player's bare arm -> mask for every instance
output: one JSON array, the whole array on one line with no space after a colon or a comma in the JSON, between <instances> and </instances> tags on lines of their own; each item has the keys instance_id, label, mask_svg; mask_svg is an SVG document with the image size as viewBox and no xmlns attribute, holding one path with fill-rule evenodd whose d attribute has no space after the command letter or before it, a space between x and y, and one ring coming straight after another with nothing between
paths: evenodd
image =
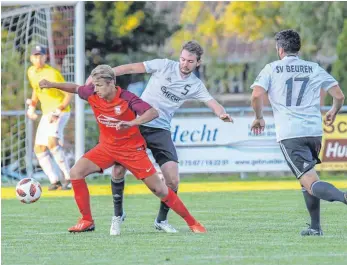
<instances>
[{"instance_id":1,"label":"player's bare arm","mask_svg":"<svg viewBox=\"0 0 347 265\"><path fill-rule=\"evenodd\" d=\"M140 62L141 63L137 63L122 65L118 66L113 68L113 72L114 71L116 76L119 76L127 74L135 74L146 73L146 69L145 68L144 63Z\"/></svg>"},{"instance_id":2,"label":"player's bare arm","mask_svg":"<svg viewBox=\"0 0 347 265\"><path fill-rule=\"evenodd\" d=\"M259 134L264 130L265 126L265 122L263 118L263 96L264 96L266 92L264 88L259 86L255 86L252 93L251 102L253 109L255 112L256 117L252 124L251 129L256 135Z\"/></svg>"},{"instance_id":3,"label":"player's bare arm","mask_svg":"<svg viewBox=\"0 0 347 265\"><path fill-rule=\"evenodd\" d=\"M333 104L331 109L327 112L325 116L324 123L327 125L331 125L334 121L336 117L337 114L343 105L345 97L341 89L338 85L336 85L329 89L328 92L333 98Z\"/></svg>"},{"instance_id":4,"label":"player's bare arm","mask_svg":"<svg viewBox=\"0 0 347 265\"><path fill-rule=\"evenodd\" d=\"M215 114L217 116L222 120L225 122L232 122L233 124L233 120L229 114L227 113L226 112L223 106L216 101L215 99L211 99L205 103Z\"/></svg>"},{"instance_id":5,"label":"player's bare arm","mask_svg":"<svg viewBox=\"0 0 347 265\"><path fill-rule=\"evenodd\" d=\"M38 97L34 89L32 95L31 99L27 99L26 104L28 105L27 116L32 120L36 120L38 116L37 115L35 112L37 103L38 101Z\"/></svg>"},{"instance_id":6,"label":"player's bare arm","mask_svg":"<svg viewBox=\"0 0 347 265\"><path fill-rule=\"evenodd\" d=\"M78 89L79 85L73 83L69 83L65 82L63 83L51 82L45 79L44 79L39 82L40 89L41 88L45 88L47 89L52 88L56 88L65 92L76 94L78 93ZM71 96L72 98L72 95Z\"/></svg>"},{"instance_id":7,"label":"player's bare arm","mask_svg":"<svg viewBox=\"0 0 347 265\"><path fill-rule=\"evenodd\" d=\"M139 126L140 125L148 122L160 116L157 110L153 108L151 108L146 111L140 116L139 116L135 119L131 121L123 121L119 122L116 126L117 131L118 130L135 126Z\"/></svg>"},{"instance_id":8,"label":"player's bare arm","mask_svg":"<svg viewBox=\"0 0 347 265\"><path fill-rule=\"evenodd\" d=\"M127 74L135 74L146 73L146 70L144 64L141 62L137 63L135 63L123 65L118 66L113 68L113 70L115 74L115 76L119 76ZM91 82L92 84L92 79L90 75L84 84L89 85Z\"/></svg>"}]
</instances>

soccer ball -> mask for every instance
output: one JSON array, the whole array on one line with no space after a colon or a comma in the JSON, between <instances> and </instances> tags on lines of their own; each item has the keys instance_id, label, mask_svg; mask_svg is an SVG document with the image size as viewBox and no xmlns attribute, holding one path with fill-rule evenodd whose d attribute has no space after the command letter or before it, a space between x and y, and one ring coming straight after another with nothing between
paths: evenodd
<instances>
[{"instance_id":1,"label":"soccer ball","mask_svg":"<svg viewBox=\"0 0 347 265\"><path fill-rule=\"evenodd\" d=\"M35 202L40 198L42 190L41 186L39 182L32 178L24 178L17 183L16 188L16 195L19 200L23 203L29 204Z\"/></svg>"}]
</instances>

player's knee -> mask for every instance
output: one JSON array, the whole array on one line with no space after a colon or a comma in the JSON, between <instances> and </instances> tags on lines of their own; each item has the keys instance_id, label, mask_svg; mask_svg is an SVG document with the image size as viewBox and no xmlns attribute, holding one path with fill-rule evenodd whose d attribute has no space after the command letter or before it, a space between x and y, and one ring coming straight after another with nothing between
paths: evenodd
<instances>
[{"instance_id":1,"label":"player's knee","mask_svg":"<svg viewBox=\"0 0 347 265\"><path fill-rule=\"evenodd\" d=\"M75 166L71 168L69 174L70 172L70 179L76 180L74 179L80 179L84 178L83 171L82 169Z\"/></svg>"},{"instance_id":2,"label":"player's knee","mask_svg":"<svg viewBox=\"0 0 347 265\"><path fill-rule=\"evenodd\" d=\"M167 191L167 187L166 189L165 186L161 187L163 186L159 186L152 190L152 191L157 197L162 198L166 196L167 194L166 195Z\"/></svg>"},{"instance_id":3,"label":"player's knee","mask_svg":"<svg viewBox=\"0 0 347 265\"><path fill-rule=\"evenodd\" d=\"M155 195L160 198L165 197L167 192L167 188L165 184L163 183L158 183L157 185L149 186L148 187L152 192Z\"/></svg>"},{"instance_id":4,"label":"player's knee","mask_svg":"<svg viewBox=\"0 0 347 265\"><path fill-rule=\"evenodd\" d=\"M126 171L124 167L120 166L114 166L112 170L112 179L115 180L124 178L125 174L125 170Z\"/></svg>"},{"instance_id":5,"label":"player's knee","mask_svg":"<svg viewBox=\"0 0 347 265\"><path fill-rule=\"evenodd\" d=\"M173 190L177 190L179 183L179 177L177 176L172 176L168 181L166 178L166 182L167 186Z\"/></svg>"}]
</instances>

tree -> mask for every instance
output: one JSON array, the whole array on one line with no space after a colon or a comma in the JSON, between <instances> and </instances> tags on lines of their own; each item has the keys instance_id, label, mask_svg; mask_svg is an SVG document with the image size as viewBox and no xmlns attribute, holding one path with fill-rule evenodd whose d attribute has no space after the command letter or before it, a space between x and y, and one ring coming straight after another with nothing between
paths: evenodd
<instances>
[{"instance_id":1,"label":"tree","mask_svg":"<svg viewBox=\"0 0 347 265\"><path fill-rule=\"evenodd\" d=\"M347 38L347 19L345 19L344 22L344 26L342 31L337 41L337 46L336 51L338 59L337 59L333 65L332 72L332 73L334 77L339 83L339 85L343 91L346 97L347 95L347 75L346 77L347 69L347 52L346 48ZM326 104L332 105L332 97L327 97L326 100Z\"/></svg>"},{"instance_id":2,"label":"tree","mask_svg":"<svg viewBox=\"0 0 347 265\"><path fill-rule=\"evenodd\" d=\"M155 55L146 53L144 47L151 45L162 45L171 34L176 31L179 27L170 27L165 23L164 15L169 11L165 11L158 15L154 15L153 10L147 7L145 2L99 2L96 1L92 2L86 2L86 39L87 61L87 75L97 64L105 63L114 66L121 64L145 60ZM126 87L134 77L127 75L119 78L117 82Z\"/></svg>"}]
</instances>

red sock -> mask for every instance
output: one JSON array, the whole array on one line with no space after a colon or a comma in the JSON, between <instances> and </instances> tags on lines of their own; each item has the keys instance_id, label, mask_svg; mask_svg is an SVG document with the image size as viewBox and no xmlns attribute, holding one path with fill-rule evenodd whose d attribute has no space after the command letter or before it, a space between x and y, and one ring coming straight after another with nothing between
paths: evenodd
<instances>
[{"instance_id":1,"label":"red sock","mask_svg":"<svg viewBox=\"0 0 347 265\"><path fill-rule=\"evenodd\" d=\"M83 219L85 220L92 221L92 217L91 213L90 202L89 191L85 179L78 179L76 180L71 180L71 182L74 192L74 197Z\"/></svg>"},{"instance_id":2,"label":"red sock","mask_svg":"<svg viewBox=\"0 0 347 265\"><path fill-rule=\"evenodd\" d=\"M165 197L161 199L164 203L179 215L186 221L189 226L193 225L197 222L196 221L192 215L189 212L179 197L169 188L168 189L168 195Z\"/></svg>"}]
</instances>

